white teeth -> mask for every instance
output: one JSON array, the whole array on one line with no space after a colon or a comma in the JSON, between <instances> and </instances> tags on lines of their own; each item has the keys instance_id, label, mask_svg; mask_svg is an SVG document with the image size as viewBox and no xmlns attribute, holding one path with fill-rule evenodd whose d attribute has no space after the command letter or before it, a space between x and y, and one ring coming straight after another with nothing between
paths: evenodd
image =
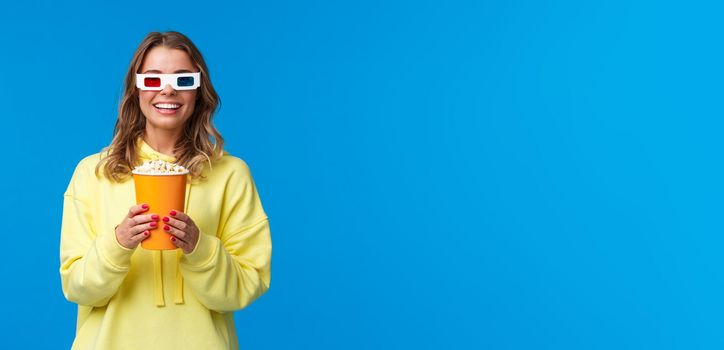
<instances>
[{"instance_id":1,"label":"white teeth","mask_svg":"<svg viewBox=\"0 0 724 350\"><path fill-rule=\"evenodd\" d=\"M161 103L153 105L158 108L166 108L173 109L178 108L182 105L178 104L174 104Z\"/></svg>"}]
</instances>

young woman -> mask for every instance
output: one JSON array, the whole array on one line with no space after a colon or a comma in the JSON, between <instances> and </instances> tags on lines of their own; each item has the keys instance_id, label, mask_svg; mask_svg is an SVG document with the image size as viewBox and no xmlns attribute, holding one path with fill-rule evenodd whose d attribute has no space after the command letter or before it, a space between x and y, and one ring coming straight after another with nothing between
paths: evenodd
<instances>
[{"instance_id":1,"label":"young woman","mask_svg":"<svg viewBox=\"0 0 724 350\"><path fill-rule=\"evenodd\" d=\"M177 32L153 33L147 35L135 51L125 79L125 87L111 144L100 152L84 158L77 165L64 196L60 250L62 290L67 300L78 304L77 326L73 349L238 349L232 311L244 308L266 291L270 283L271 248L270 227L248 167L244 161L223 151L223 139L211 121L218 105L218 97L210 81L208 69L200 52L188 38ZM145 161L157 159L179 164L189 169L185 207L166 212L158 212L144 203L136 203L131 170ZM146 250L138 245L149 236L149 230L161 224L177 250Z\"/></svg>"}]
</instances>

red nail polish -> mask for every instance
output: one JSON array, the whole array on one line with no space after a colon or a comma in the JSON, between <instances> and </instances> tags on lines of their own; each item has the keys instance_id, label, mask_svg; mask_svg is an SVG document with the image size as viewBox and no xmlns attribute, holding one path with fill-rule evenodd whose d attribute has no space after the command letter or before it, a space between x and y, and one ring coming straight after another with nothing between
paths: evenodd
<instances>
[{"instance_id":1,"label":"red nail polish","mask_svg":"<svg viewBox=\"0 0 724 350\"><path fill-rule=\"evenodd\" d=\"M168 222L170 219L168 217L164 217L163 220L164 222Z\"/></svg>"},{"instance_id":2,"label":"red nail polish","mask_svg":"<svg viewBox=\"0 0 724 350\"><path fill-rule=\"evenodd\" d=\"M170 227L168 225L164 225L164 230L166 230L166 231L170 230Z\"/></svg>"},{"instance_id":3,"label":"red nail polish","mask_svg":"<svg viewBox=\"0 0 724 350\"><path fill-rule=\"evenodd\" d=\"M171 237L171 240L175 242L176 240L176 238L175 237Z\"/></svg>"},{"instance_id":4,"label":"red nail polish","mask_svg":"<svg viewBox=\"0 0 724 350\"><path fill-rule=\"evenodd\" d=\"M150 207L146 204L143 204L142 207L143 209L147 209Z\"/></svg>"},{"instance_id":5,"label":"red nail polish","mask_svg":"<svg viewBox=\"0 0 724 350\"><path fill-rule=\"evenodd\" d=\"M152 215L152 219L154 220L158 220L159 219L159 215L154 215L156 214Z\"/></svg>"},{"instance_id":6,"label":"red nail polish","mask_svg":"<svg viewBox=\"0 0 724 350\"><path fill-rule=\"evenodd\" d=\"M150 225L152 227L156 227L157 225L157 223L155 222L151 222Z\"/></svg>"},{"instance_id":7,"label":"red nail polish","mask_svg":"<svg viewBox=\"0 0 724 350\"><path fill-rule=\"evenodd\" d=\"M170 215L175 216L176 215L176 211L175 210L171 210L170 213Z\"/></svg>"},{"instance_id":8,"label":"red nail polish","mask_svg":"<svg viewBox=\"0 0 724 350\"><path fill-rule=\"evenodd\" d=\"M148 236L149 234L148 230L147 232L146 230L144 233L145 236Z\"/></svg>"}]
</instances>

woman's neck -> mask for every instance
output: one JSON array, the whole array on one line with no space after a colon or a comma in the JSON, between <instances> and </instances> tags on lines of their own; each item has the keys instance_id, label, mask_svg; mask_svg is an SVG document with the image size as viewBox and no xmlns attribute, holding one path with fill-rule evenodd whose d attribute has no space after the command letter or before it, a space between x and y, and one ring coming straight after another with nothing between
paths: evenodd
<instances>
[{"instance_id":1,"label":"woman's neck","mask_svg":"<svg viewBox=\"0 0 724 350\"><path fill-rule=\"evenodd\" d=\"M151 148L160 153L171 156L175 156L174 151L174 147L180 135L180 130L167 130L154 128L147 125L143 139Z\"/></svg>"}]
</instances>

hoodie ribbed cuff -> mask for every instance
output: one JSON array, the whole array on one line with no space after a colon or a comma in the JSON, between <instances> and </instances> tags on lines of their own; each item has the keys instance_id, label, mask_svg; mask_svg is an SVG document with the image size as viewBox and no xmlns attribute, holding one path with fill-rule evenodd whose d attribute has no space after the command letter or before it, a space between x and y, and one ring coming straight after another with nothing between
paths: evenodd
<instances>
[{"instance_id":1,"label":"hoodie ribbed cuff","mask_svg":"<svg viewBox=\"0 0 724 350\"><path fill-rule=\"evenodd\" d=\"M193 251L189 254L185 254L181 261L181 262L186 264L190 269L201 269L205 267L205 265L209 264L216 253L216 250L219 248L220 242L217 237L200 233L198 241Z\"/></svg>"},{"instance_id":2,"label":"hoodie ribbed cuff","mask_svg":"<svg viewBox=\"0 0 724 350\"><path fill-rule=\"evenodd\" d=\"M131 257L135 249L130 249L123 246L117 241L115 232L111 232L106 234L101 234L96 240L96 246L99 253L110 265L119 270L126 270L130 267Z\"/></svg>"}]
</instances>

